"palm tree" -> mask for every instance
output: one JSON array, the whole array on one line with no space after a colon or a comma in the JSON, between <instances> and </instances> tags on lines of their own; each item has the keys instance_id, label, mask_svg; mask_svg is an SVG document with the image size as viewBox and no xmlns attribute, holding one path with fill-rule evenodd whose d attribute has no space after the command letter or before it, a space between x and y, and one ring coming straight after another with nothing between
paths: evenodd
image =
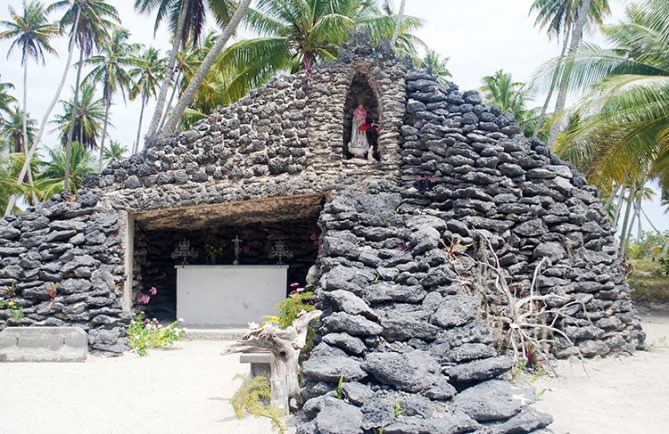
<instances>
[{"instance_id":1,"label":"palm tree","mask_svg":"<svg viewBox=\"0 0 669 434\"><path fill-rule=\"evenodd\" d=\"M187 108L192 104L195 94L226 44L235 31L250 6L251 0L240 0L239 4L233 16L232 16L210 51L206 55L193 78L183 93L172 112L165 122L163 137L170 134L175 130Z\"/></svg>"},{"instance_id":2,"label":"palm tree","mask_svg":"<svg viewBox=\"0 0 669 434\"><path fill-rule=\"evenodd\" d=\"M134 53L139 49L139 45L128 43L129 34L127 30L119 28L114 30L110 39L102 47L100 54L91 56L85 63L94 67L84 80L84 85L88 82L102 83L103 89L103 98L105 105L105 113L100 142L99 165L99 171L102 171L105 149L105 142L109 120L109 113L114 93L120 92L125 102L125 92L130 86L132 79L127 69L134 64Z\"/></svg>"},{"instance_id":3,"label":"palm tree","mask_svg":"<svg viewBox=\"0 0 669 434\"><path fill-rule=\"evenodd\" d=\"M49 12L65 8L65 12L60 21L60 28L71 27L70 38L74 40L80 49L74 96L74 106L78 104L81 73L85 58L89 57L94 50L99 50L109 38L109 30L114 28L116 23L121 22L115 8L103 0L58 0L46 10ZM74 116L77 114L73 110L65 148L66 160L70 159L75 122ZM64 191L69 191L69 165L65 165Z\"/></svg>"},{"instance_id":4,"label":"palm tree","mask_svg":"<svg viewBox=\"0 0 669 434\"><path fill-rule=\"evenodd\" d=\"M262 84L278 72L293 72L310 66L321 60L333 60L336 56L337 48L346 41L351 31L358 29L368 31L373 40L377 41L381 38L391 39L397 19L395 15L384 14L371 0L343 0L334 2L327 0L315 0L307 2L299 0L287 0L279 2L275 0L259 0L256 5L256 9L250 9L246 18L247 27L259 34L259 37L239 41L228 48L218 60L218 67L239 71L236 78L227 86L226 93L230 94L229 99L234 100L246 94L249 90ZM420 20L406 15L401 22L405 35L410 30L414 30L420 26ZM402 43L402 33L398 42Z\"/></svg>"},{"instance_id":5,"label":"palm tree","mask_svg":"<svg viewBox=\"0 0 669 434\"><path fill-rule=\"evenodd\" d=\"M419 61L419 67L427 70L437 77L439 83L446 86L451 82L447 80L453 76L447 66L447 64L450 59L447 57L442 58L435 50L428 50L423 58Z\"/></svg>"},{"instance_id":6,"label":"palm tree","mask_svg":"<svg viewBox=\"0 0 669 434\"><path fill-rule=\"evenodd\" d=\"M0 126L5 121L5 117L13 115L13 109L11 108L11 104L15 104L16 100L7 90L12 89L15 87L10 83L0 81Z\"/></svg>"},{"instance_id":7,"label":"palm tree","mask_svg":"<svg viewBox=\"0 0 669 434\"><path fill-rule=\"evenodd\" d=\"M67 101L61 101L63 108L62 114L56 116L52 123L56 125L53 131L58 131L60 140L63 146L67 146L70 131L73 131L72 138L80 143L84 148L89 149L95 148L99 145L98 138L102 127L101 126L105 121L105 103L104 98L96 98L96 92L95 85L89 82L82 85L80 99L75 103L74 99Z\"/></svg>"},{"instance_id":8,"label":"palm tree","mask_svg":"<svg viewBox=\"0 0 669 434\"><path fill-rule=\"evenodd\" d=\"M71 164L66 164L67 158L67 153L63 146L57 149L48 149L49 159L44 165L44 169L41 174L43 178L36 183L36 187L41 191L41 199L45 200L57 193L64 191L65 180L65 176L69 171L71 178L71 182L69 183L70 193L74 193L79 189L83 187L83 180L86 175L94 172L94 157L77 141L72 142L72 151L69 160Z\"/></svg>"},{"instance_id":9,"label":"palm tree","mask_svg":"<svg viewBox=\"0 0 669 434\"><path fill-rule=\"evenodd\" d=\"M156 91L161 82L162 77L165 72L166 63L166 59L162 57L157 49L149 47L139 57L135 59L133 68L128 71L133 80L130 92L130 98L134 99L139 96L141 99L141 109L138 124L137 137L133 147L133 154L137 153L141 136L141 131L145 106L149 98L156 96Z\"/></svg>"},{"instance_id":10,"label":"palm tree","mask_svg":"<svg viewBox=\"0 0 669 434\"><path fill-rule=\"evenodd\" d=\"M525 135L529 136L533 134L533 129L535 126L536 109L527 109L527 103L531 96L530 92L525 84L521 82L514 82L510 73L506 73L502 70L498 70L491 76L486 76L482 78L483 85L480 89L484 100L486 104L498 107L501 111L512 113L517 123L524 131Z\"/></svg>"},{"instance_id":11,"label":"palm tree","mask_svg":"<svg viewBox=\"0 0 669 434\"><path fill-rule=\"evenodd\" d=\"M669 82L669 12L669 4L663 0L644 0L627 8L627 19L620 24L605 26L603 30L612 49L586 44L569 58L573 68L570 89L589 92L568 115L581 119L578 123L566 129L556 142L555 151L562 156L566 156L586 174L591 182L609 191L612 184L627 185L637 178L656 177L661 183L665 196L669 190Z\"/></svg>"},{"instance_id":12,"label":"palm tree","mask_svg":"<svg viewBox=\"0 0 669 434\"><path fill-rule=\"evenodd\" d=\"M128 151L128 148L117 141L111 140L108 148L105 148L104 153L104 162L108 165L124 160L126 158L125 155Z\"/></svg>"},{"instance_id":13,"label":"palm tree","mask_svg":"<svg viewBox=\"0 0 669 434\"><path fill-rule=\"evenodd\" d=\"M30 163L34 160L34 156L41 142L41 140L52 112L59 100L63 88L67 79L69 71L71 67L75 48L75 39L71 37L68 46L68 54L62 74L54 95L43 116L33 142L30 146L25 160L16 180L16 185L21 188L27 174L31 173L30 168ZM78 33L81 22L81 9L78 9L74 17L70 35ZM17 208L15 207L17 196L13 193L8 200L5 209L5 216L9 215Z\"/></svg>"},{"instance_id":14,"label":"palm tree","mask_svg":"<svg viewBox=\"0 0 669 434\"><path fill-rule=\"evenodd\" d=\"M36 204L36 199L38 195L35 187L17 184L17 177L26 161L26 157L24 153L12 153L10 154L0 154L0 206L6 207L11 206L11 211L18 211L18 207L11 200L12 197L20 197L25 203ZM30 165L32 173L38 173L38 161L33 159ZM22 137L22 131L19 124L19 133ZM40 178L36 176L35 183L39 182Z\"/></svg>"},{"instance_id":15,"label":"palm tree","mask_svg":"<svg viewBox=\"0 0 669 434\"><path fill-rule=\"evenodd\" d=\"M0 32L0 39L11 39L12 42L8 51L8 57L16 47L21 50L21 63L23 67L23 103L22 112L27 114L28 62L29 58L45 63L44 52L56 54L55 49L51 46L50 39L60 32L56 25L49 23L45 8L38 0L32 0L28 3L24 0L22 14L18 13L13 7L9 7L11 21L0 21L0 27L5 27L5 31ZM24 116L23 132L24 136L23 142L28 144L27 135L27 117ZM28 152L27 146L24 146L23 152Z\"/></svg>"},{"instance_id":16,"label":"palm tree","mask_svg":"<svg viewBox=\"0 0 669 434\"><path fill-rule=\"evenodd\" d=\"M546 30L550 39L554 38L558 39L562 38L562 48L560 59L564 59L568 49L571 54L580 46L584 29L591 25L602 25L604 17L610 13L608 0L534 0L530 9L530 13L536 12L537 16L534 25ZM560 89L555 109L556 114L563 112L566 101L565 83L569 80L569 71L566 67L561 71L557 71L551 76L548 88L547 96L541 110L538 120L538 124L542 124L546 115L547 109L556 87L560 82ZM553 144L549 140L549 145Z\"/></svg>"},{"instance_id":17,"label":"palm tree","mask_svg":"<svg viewBox=\"0 0 669 434\"><path fill-rule=\"evenodd\" d=\"M5 120L1 126L0 124L0 135L6 142L14 153L23 153L26 148L26 137L27 139L27 143L31 143L34 138L36 126L36 122L35 120L25 116L23 111L16 106L11 112L11 116Z\"/></svg>"},{"instance_id":18,"label":"palm tree","mask_svg":"<svg viewBox=\"0 0 669 434\"><path fill-rule=\"evenodd\" d=\"M180 45L185 48L189 43L194 47L198 47L203 32L206 19L206 11L210 9L220 26L224 26L229 23L235 2L227 0L135 0L135 7L139 12L146 13L156 11L155 31L164 19L169 20L172 33L173 46L169 56L167 68L160 91L153 116L148 131L148 136L153 136L159 125L161 119L166 113L166 103L169 85L173 82L172 77L174 73Z\"/></svg>"}]
</instances>

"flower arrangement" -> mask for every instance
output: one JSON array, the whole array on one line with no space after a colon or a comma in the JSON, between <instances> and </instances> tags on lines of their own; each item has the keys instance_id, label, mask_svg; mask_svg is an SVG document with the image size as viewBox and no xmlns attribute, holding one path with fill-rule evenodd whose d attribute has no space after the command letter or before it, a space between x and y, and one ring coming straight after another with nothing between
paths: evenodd
<instances>
[{"instance_id":1,"label":"flower arrangement","mask_svg":"<svg viewBox=\"0 0 669 434\"><path fill-rule=\"evenodd\" d=\"M135 299L135 303L139 305L145 305L149 303L152 297L156 296L158 292L156 286L152 286L146 291L143 283L145 279L142 274L137 274L133 276L134 282L133 286L136 292ZM146 270L147 278L146 280L153 282L160 282L166 278L166 274L157 267L153 265L151 261L145 260L143 264L143 270Z\"/></svg>"},{"instance_id":2,"label":"flower arrangement","mask_svg":"<svg viewBox=\"0 0 669 434\"><path fill-rule=\"evenodd\" d=\"M323 240L319 238L318 233L314 232L310 235L310 239L317 250L317 255L320 255L322 246L323 244Z\"/></svg>"},{"instance_id":3,"label":"flower arrangement","mask_svg":"<svg viewBox=\"0 0 669 434\"><path fill-rule=\"evenodd\" d=\"M139 356L147 356L149 348L159 348L171 345L178 341L185 336L185 329L180 327L184 319L180 319L164 327L154 318L150 320L144 317L144 312L139 312L136 317L132 320L128 329L128 344L131 349L136 351Z\"/></svg>"},{"instance_id":4,"label":"flower arrangement","mask_svg":"<svg viewBox=\"0 0 669 434\"><path fill-rule=\"evenodd\" d=\"M364 123L359 127L359 131L361 132L365 132L371 129L373 129L378 133L381 131L380 126L376 123Z\"/></svg>"},{"instance_id":5,"label":"flower arrangement","mask_svg":"<svg viewBox=\"0 0 669 434\"><path fill-rule=\"evenodd\" d=\"M227 242L224 240L209 240L205 243L204 248L207 256L211 264L215 264L220 256L224 254L228 246Z\"/></svg>"}]
</instances>

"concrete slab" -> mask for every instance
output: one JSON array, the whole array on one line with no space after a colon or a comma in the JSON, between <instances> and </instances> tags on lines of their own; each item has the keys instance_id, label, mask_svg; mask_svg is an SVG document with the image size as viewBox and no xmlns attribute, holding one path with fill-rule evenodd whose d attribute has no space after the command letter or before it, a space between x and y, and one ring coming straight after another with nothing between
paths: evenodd
<instances>
[{"instance_id":1,"label":"concrete slab","mask_svg":"<svg viewBox=\"0 0 669 434\"><path fill-rule=\"evenodd\" d=\"M8 327L0 333L0 362L82 362L86 360L88 353L88 338L83 329L76 327Z\"/></svg>"}]
</instances>

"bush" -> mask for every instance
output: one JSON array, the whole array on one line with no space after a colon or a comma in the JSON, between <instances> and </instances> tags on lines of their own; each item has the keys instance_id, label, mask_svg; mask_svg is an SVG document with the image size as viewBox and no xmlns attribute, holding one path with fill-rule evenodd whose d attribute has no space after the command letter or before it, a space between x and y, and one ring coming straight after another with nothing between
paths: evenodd
<instances>
[{"instance_id":1,"label":"bush","mask_svg":"<svg viewBox=\"0 0 669 434\"><path fill-rule=\"evenodd\" d=\"M234 395L231 401L236 417L241 418L247 413L257 417L265 417L270 419L274 427L282 434L287 431L281 420L282 412L268 404L271 399L271 389L269 381L266 377L260 376L250 378L238 375L234 378L245 380L240 388Z\"/></svg>"},{"instance_id":2,"label":"bush","mask_svg":"<svg viewBox=\"0 0 669 434\"><path fill-rule=\"evenodd\" d=\"M136 351L142 357L148 354L147 350L150 348L159 348L171 345L178 341L185 335L185 331L180 328L181 320L173 322L167 326L163 327L155 318L151 320L143 318L145 313L141 312L132 320L128 330L128 344L130 348Z\"/></svg>"}]
</instances>

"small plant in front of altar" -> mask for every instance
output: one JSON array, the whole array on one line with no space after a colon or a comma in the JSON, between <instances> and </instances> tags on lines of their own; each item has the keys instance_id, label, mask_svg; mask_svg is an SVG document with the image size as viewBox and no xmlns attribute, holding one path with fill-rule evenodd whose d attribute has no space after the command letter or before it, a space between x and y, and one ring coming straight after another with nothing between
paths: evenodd
<instances>
[{"instance_id":1,"label":"small plant in front of altar","mask_svg":"<svg viewBox=\"0 0 669 434\"><path fill-rule=\"evenodd\" d=\"M0 297L0 309L8 309L10 314L16 321L20 321L25 317L23 307L17 304L14 300L16 296L16 290L14 284L13 286L3 289L4 295Z\"/></svg>"},{"instance_id":2,"label":"small plant in front of altar","mask_svg":"<svg viewBox=\"0 0 669 434\"><path fill-rule=\"evenodd\" d=\"M243 379L244 381L239 390L233 396L231 401L236 417L241 419L245 414L250 414L256 417L265 417L270 419L274 427L282 434L286 433L286 429L281 420L282 412L268 404L271 399L271 387L267 378L262 376L250 378L241 375L237 375L234 379Z\"/></svg>"},{"instance_id":3,"label":"small plant in front of altar","mask_svg":"<svg viewBox=\"0 0 669 434\"><path fill-rule=\"evenodd\" d=\"M185 334L185 330L180 327L182 320L176 321L164 327L154 318L150 320L144 317L144 313L140 311L131 322L128 331L128 344L131 349L136 351L141 356L147 356L149 348L159 348L171 345L180 340Z\"/></svg>"}]
</instances>

